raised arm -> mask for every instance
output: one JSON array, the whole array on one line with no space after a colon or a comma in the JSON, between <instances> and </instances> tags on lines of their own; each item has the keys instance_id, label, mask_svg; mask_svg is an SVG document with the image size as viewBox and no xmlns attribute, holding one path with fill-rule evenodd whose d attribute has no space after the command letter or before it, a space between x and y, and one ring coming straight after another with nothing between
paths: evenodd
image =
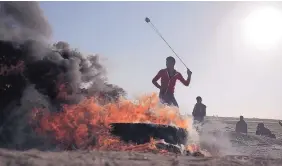
<instances>
[{"instance_id":1,"label":"raised arm","mask_svg":"<svg viewBox=\"0 0 282 166\"><path fill-rule=\"evenodd\" d=\"M159 90L161 87L158 83L157 81L161 78L161 69L157 74L152 80L152 82Z\"/></svg>"},{"instance_id":2,"label":"raised arm","mask_svg":"<svg viewBox=\"0 0 282 166\"><path fill-rule=\"evenodd\" d=\"M189 74L186 80L183 78L183 76L179 73L177 74L179 74L178 78L181 83L186 86L189 86L191 79L191 74Z\"/></svg>"},{"instance_id":3,"label":"raised arm","mask_svg":"<svg viewBox=\"0 0 282 166\"><path fill-rule=\"evenodd\" d=\"M192 73L187 67L187 76L188 74L186 81L180 73L178 73L178 78L182 83L183 85L188 86L189 86L189 85L191 81L191 77Z\"/></svg>"}]
</instances>

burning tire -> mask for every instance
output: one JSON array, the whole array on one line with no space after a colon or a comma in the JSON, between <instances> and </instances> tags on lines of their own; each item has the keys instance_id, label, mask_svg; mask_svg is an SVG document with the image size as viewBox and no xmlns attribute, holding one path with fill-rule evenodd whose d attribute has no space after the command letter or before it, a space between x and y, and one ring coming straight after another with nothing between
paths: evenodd
<instances>
[{"instance_id":1,"label":"burning tire","mask_svg":"<svg viewBox=\"0 0 282 166\"><path fill-rule=\"evenodd\" d=\"M185 129L181 128L177 128L172 126L166 125L151 124L141 123L113 123L111 124L112 128L111 133L121 138L121 140L125 141L126 142L132 142L138 144L142 144L150 142L150 138L157 139L162 139L166 142L170 144L179 145L181 144L186 145L187 141L188 133Z\"/></svg>"},{"instance_id":2,"label":"burning tire","mask_svg":"<svg viewBox=\"0 0 282 166\"><path fill-rule=\"evenodd\" d=\"M186 129L182 128L178 128L173 126L156 124L144 123L112 123L111 126L111 134L112 134L119 137L122 141L129 143L133 143L138 145L143 144L150 143L151 139L158 140L164 140L156 144L156 148L166 150L174 153L184 153L187 155L199 156L203 156L204 155L197 151L193 153L192 154L189 150L181 149L181 145L186 146L187 144L188 135L188 131Z\"/></svg>"}]
</instances>

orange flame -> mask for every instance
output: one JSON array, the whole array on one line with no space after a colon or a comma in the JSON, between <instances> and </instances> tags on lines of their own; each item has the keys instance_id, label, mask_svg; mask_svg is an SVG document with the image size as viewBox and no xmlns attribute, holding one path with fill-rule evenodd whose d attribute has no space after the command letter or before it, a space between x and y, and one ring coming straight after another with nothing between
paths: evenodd
<instances>
[{"instance_id":1,"label":"orange flame","mask_svg":"<svg viewBox=\"0 0 282 166\"><path fill-rule=\"evenodd\" d=\"M34 122L38 122L35 131L41 134L53 133L56 141L66 144L70 144L75 143L78 148L89 148L103 150L120 150L129 151L134 149L136 151L153 151L157 149L155 146L156 141L152 139L150 143L140 145L128 144L124 143L109 133L110 125L112 123L150 123L168 125L174 125L183 128L188 128L188 120L182 117L179 113L177 109L159 104L158 96L155 94L141 97L135 102L129 101L131 100L120 99L118 103L113 103L102 105L97 104L97 100L94 98L86 99L76 105L67 105L63 106L63 112L59 113L51 113L42 109L33 109L32 120ZM96 145L91 147L85 142L89 141L93 141L92 137L95 137Z\"/></svg>"},{"instance_id":2,"label":"orange flame","mask_svg":"<svg viewBox=\"0 0 282 166\"><path fill-rule=\"evenodd\" d=\"M187 145L185 149L190 152L192 153L197 152L201 151L200 150L200 147L198 145L194 144L189 144L191 145Z\"/></svg>"}]
</instances>

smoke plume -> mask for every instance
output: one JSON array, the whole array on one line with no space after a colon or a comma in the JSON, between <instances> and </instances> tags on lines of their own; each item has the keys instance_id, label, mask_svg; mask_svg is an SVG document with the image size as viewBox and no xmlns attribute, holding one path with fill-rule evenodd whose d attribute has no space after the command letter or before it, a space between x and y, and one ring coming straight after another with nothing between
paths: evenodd
<instances>
[{"instance_id":1,"label":"smoke plume","mask_svg":"<svg viewBox=\"0 0 282 166\"><path fill-rule=\"evenodd\" d=\"M1 2L0 5L0 93L1 100L0 105L0 136L0 146L19 149L24 149L31 148L36 142L42 145L39 140L43 140L35 136L28 124L28 121L32 108L36 107L47 108L51 111L61 111L63 104L76 104L85 98L94 96L100 99L101 104L115 101L121 96L125 96L125 91L121 88L115 85L109 84L107 80L105 67L100 63L98 55L91 55L85 56L75 49L71 49L68 43L61 41L52 45L47 44L52 34L51 28L40 8L37 2Z\"/></svg>"},{"instance_id":2,"label":"smoke plume","mask_svg":"<svg viewBox=\"0 0 282 166\"><path fill-rule=\"evenodd\" d=\"M52 32L51 27L48 22L44 15L39 6L36 2L1 2L0 5L1 12L0 15L0 39L5 40L24 40L30 38L38 38L42 39L51 37Z\"/></svg>"}]
</instances>

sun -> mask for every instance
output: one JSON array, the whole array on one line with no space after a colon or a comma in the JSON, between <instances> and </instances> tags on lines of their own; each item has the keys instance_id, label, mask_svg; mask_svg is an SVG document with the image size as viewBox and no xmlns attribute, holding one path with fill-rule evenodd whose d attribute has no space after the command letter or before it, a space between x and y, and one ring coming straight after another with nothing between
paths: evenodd
<instances>
[{"instance_id":1,"label":"sun","mask_svg":"<svg viewBox=\"0 0 282 166\"><path fill-rule=\"evenodd\" d=\"M253 45L259 49L268 49L278 44L282 37L282 12L277 9L270 7L266 7L254 11L249 14L244 21L244 27L246 40L248 43Z\"/></svg>"}]
</instances>

